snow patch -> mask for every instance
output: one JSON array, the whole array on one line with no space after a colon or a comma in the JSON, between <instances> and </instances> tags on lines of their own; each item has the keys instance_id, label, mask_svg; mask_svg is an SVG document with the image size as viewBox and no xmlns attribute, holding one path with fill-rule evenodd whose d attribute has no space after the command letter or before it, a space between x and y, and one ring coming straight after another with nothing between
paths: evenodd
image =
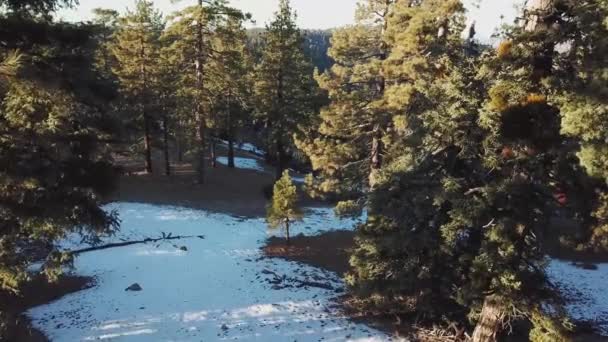
<instances>
[{"instance_id":1,"label":"snow patch","mask_svg":"<svg viewBox=\"0 0 608 342\"><path fill-rule=\"evenodd\" d=\"M122 229L115 236L104 238L104 243L161 236L170 233L174 236L204 235L205 239L198 238L127 246L81 254L74 262L77 274L96 277L96 287L66 296L55 302L32 309L28 313L36 327L42 330L52 341L74 341L107 340L134 341L215 341L219 340L264 341L386 341L391 339L383 333L349 320L332 307L330 300L337 295L335 291L313 287L301 288L288 284L277 287L275 275L328 284L330 288L342 290L345 285L335 273L288 261L263 258L259 250L268 236L281 235L281 231L269 231L263 219L246 219L183 208L137 204L119 203L106 206L106 210L117 210L122 220ZM305 220L293 226L293 234L313 235L337 229L353 229L356 220L337 220L330 208L308 208ZM63 248L81 248L87 246L74 237L63 242ZM123 290L132 283L139 283L144 290L138 292L128 292ZM180 250L183 245L188 251Z\"/></svg>"},{"instance_id":2,"label":"snow patch","mask_svg":"<svg viewBox=\"0 0 608 342\"><path fill-rule=\"evenodd\" d=\"M608 264L596 264L598 270L589 270L578 267L568 262L557 260L551 260L547 270L549 278L559 287L567 301L567 309L569 313L574 319L586 321L594 323L600 330L601 334L608 335L608 291L605 290L608 283Z\"/></svg>"}]
</instances>

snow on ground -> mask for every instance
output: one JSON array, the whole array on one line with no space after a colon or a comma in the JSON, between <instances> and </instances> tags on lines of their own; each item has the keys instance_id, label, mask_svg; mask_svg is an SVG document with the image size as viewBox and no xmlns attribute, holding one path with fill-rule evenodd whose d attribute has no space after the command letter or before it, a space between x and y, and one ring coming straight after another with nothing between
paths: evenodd
<instances>
[{"instance_id":1,"label":"snow on ground","mask_svg":"<svg viewBox=\"0 0 608 342\"><path fill-rule=\"evenodd\" d=\"M261 258L259 249L269 234L263 219L244 219L181 208L121 203L109 205L107 209L119 211L122 221L122 231L105 242L139 239L143 237L158 237L165 233L174 235L204 235L204 239L198 238L110 249L82 254L74 261L77 274L95 276L98 285L90 289L69 295L53 303L32 309L28 313L36 327L47 333L52 341L81 341L104 340L135 341L210 341L234 340L245 341L387 341L389 337L380 332L352 322L341 316L331 306L330 299L342 290L343 284L335 274L308 266L282 260ZM294 232L311 235L330 230L352 228L354 221L338 221L329 209L317 208L308 210L307 219L294 227ZM298 280L328 284L333 290L311 287L298 287ZM135 282L144 289L139 292L124 291ZM69 240L64 246L76 247Z\"/></svg>"},{"instance_id":2,"label":"snow on ground","mask_svg":"<svg viewBox=\"0 0 608 342\"><path fill-rule=\"evenodd\" d=\"M265 151L261 149L250 143L235 143L235 148L242 151L251 153L258 156L263 156L265 155ZM224 140L220 140L220 143L225 146L228 146L228 141Z\"/></svg>"},{"instance_id":3,"label":"snow on ground","mask_svg":"<svg viewBox=\"0 0 608 342\"><path fill-rule=\"evenodd\" d=\"M235 157L235 167L241 169L248 169L257 171L261 172L265 172L265 167L262 165L263 161L251 158ZM228 157L218 157L217 162L223 165L228 165Z\"/></svg>"},{"instance_id":4,"label":"snow on ground","mask_svg":"<svg viewBox=\"0 0 608 342\"><path fill-rule=\"evenodd\" d=\"M547 270L550 279L560 287L567 301L567 309L573 319L592 322L598 327L603 335L608 336L608 293L607 289L608 281L608 264L597 264L597 270L585 269L576 266L569 262L556 260L552 260Z\"/></svg>"}]
</instances>

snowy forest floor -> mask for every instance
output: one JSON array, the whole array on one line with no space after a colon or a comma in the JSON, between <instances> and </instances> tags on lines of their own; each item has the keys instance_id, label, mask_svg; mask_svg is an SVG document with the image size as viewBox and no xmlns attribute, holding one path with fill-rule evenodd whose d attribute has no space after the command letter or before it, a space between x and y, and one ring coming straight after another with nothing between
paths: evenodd
<instances>
[{"instance_id":1,"label":"snowy forest floor","mask_svg":"<svg viewBox=\"0 0 608 342\"><path fill-rule=\"evenodd\" d=\"M217 168L207 168L207 184L195 185L194 169L188 163L174 163L172 177L162 176L160 153L155 153L155 171L153 175L141 174L141 160L118 159L127 174L121 178L118 189L112 197L107 199L109 203L141 203L164 206L176 206L204 211L211 214L234 218L230 225L242 226L250 222L256 226L262 226L267 200L264 196L264 188L272 184L274 180L274 172L260 157L246 151L237 151L237 169L226 168L224 158L219 158ZM295 277L311 272L307 264L322 273L326 271L342 276L348 269L348 251L353 245L353 230L319 230L327 218L332 224L344 226L334 222L324 214L320 216L313 214L315 222L301 227L301 235L293 237L291 246L287 247L279 236L271 237L259 246L262 250L261 256L269 260L284 259L304 266L281 266L275 275L269 266L259 266L267 262L256 259L251 267L258 269L272 282L278 282L279 293L287 288L306 287L306 284L291 284L289 279L281 283L277 277L288 275L292 272ZM608 314L606 307L602 307L607 301L601 288L608 276L608 266L600 264L597 270L584 270L564 261L555 263L550 268L550 273L559 280L571 280L565 287L582 299L573 304L573 310L578 317L595 315L588 310L595 310L597 323L606 326ZM22 298L13 305L17 313L23 312L39 305L48 304L66 295L93 286L89 277L66 277L54 286L37 280L29 285ZM18 334L16 341L31 342L47 341L46 336L29 325L27 319L20 319L16 330ZM57 334L65 328L47 311L41 321L40 309L33 309L38 313L36 327L42 325L46 334L50 331L58 336L79 336ZM394 319L361 317L355 322L362 322L389 333L395 332ZM581 337L580 341L606 341L602 336L590 334ZM301 206L321 208L328 205L305 199ZM370 331L357 327L354 336L365 337ZM335 288L338 280L329 279L316 285L324 286L329 282ZM323 289L316 288L307 296L324 297L318 291ZM335 329L346 325L338 320ZM218 150L220 156L226 155L221 146ZM292 294L301 300L302 293ZM341 295L337 290L333 297L337 298ZM112 334L100 335L112 338ZM377 340L388 340L385 336ZM304 338L299 341L311 340Z\"/></svg>"}]
</instances>

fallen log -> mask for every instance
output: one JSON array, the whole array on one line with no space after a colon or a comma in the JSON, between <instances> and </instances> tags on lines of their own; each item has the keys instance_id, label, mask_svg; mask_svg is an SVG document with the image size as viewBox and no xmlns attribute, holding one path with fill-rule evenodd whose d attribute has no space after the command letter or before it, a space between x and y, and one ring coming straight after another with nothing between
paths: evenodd
<instances>
[{"instance_id":1,"label":"fallen log","mask_svg":"<svg viewBox=\"0 0 608 342\"><path fill-rule=\"evenodd\" d=\"M152 238L148 238L141 240L118 242L120 243L113 243L85 248L77 250L69 251L68 253L74 256L85 253L95 251L103 250L113 248L125 247L131 245L152 243L156 242L165 241L178 240L191 239L196 238L205 239L204 235L192 236L171 236L170 233L167 237L163 232L163 237L154 239Z\"/></svg>"}]
</instances>

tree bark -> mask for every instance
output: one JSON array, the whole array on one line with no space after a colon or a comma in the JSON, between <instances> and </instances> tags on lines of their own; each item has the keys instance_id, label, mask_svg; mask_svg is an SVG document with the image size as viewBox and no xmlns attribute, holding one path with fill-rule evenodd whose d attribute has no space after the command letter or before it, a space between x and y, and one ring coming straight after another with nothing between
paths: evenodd
<instances>
[{"instance_id":1,"label":"tree bark","mask_svg":"<svg viewBox=\"0 0 608 342\"><path fill-rule=\"evenodd\" d=\"M165 175L170 177L171 173L170 159L169 152L169 135L168 118L166 112L163 116L163 147L164 151L165 167Z\"/></svg>"},{"instance_id":2,"label":"tree bark","mask_svg":"<svg viewBox=\"0 0 608 342\"><path fill-rule=\"evenodd\" d=\"M501 297L496 295L492 295L485 298L480 318L474 331L472 338L472 342L495 342L502 325L505 312Z\"/></svg>"},{"instance_id":3,"label":"tree bark","mask_svg":"<svg viewBox=\"0 0 608 342\"><path fill-rule=\"evenodd\" d=\"M198 5L201 12L197 21L196 44L196 59L195 63L196 81L198 96L195 111L195 119L197 127L196 133L197 153L197 180L198 184L205 184L205 167L206 123L202 102L202 97L204 92L203 67L203 25L202 20L203 0L198 0Z\"/></svg>"},{"instance_id":4,"label":"tree bark","mask_svg":"<svg viewBox=\"0 0 608 342\"><path fill-rule=\"evenodd\" d=\"M283 144L280 138L278 140L277 138L276 151L276 172L275 176L276 180L279 180L282 176L283 172L285 168L284 163L285 165L284 156L284 149Z\"/></svg>"},{"instance_id":5,"label":"tree bark","mask_svg":"<svg viewBox=\"0 0 608 342\"><path fill-rule=\"evenodd\" d=\"M210 160L212 169L217 167L216 143L216 141L213 137L210 143Z\"/></svg>"},{"instance_id":6,"label":"tree bark","mask_svg":"<svg viewBox=\"0 0 608 342\"><path fill-rule=\"evenodd\" d=\"M150 174L153 172L151 150L150 124L150 120L147 113L146 107L147 95L146 97L147 87L147 73L145 59L145 47L142 36L140 41L141 47L140 53L141 73L142 80L141 97L141 101L142 115L144 122L144 132L145 166L146 173Z\"/></svg>"},{"instance_id":7,"label":"tree bark","mask_svg":"<svg viewBox=\"0 0 608 342\"><path fill-rule=\"evenodd\" d=\"M235 129L233 126L232 114L231 101L231 90L228 94L227 113L227 120L228 142L228 168L235 168L235 162L234 141L234 133Z\"/></svg>"},{"instance_id":8,"label":"tree bark","mask_svg":"<svg viewBox=\"0 0 608 342\"><path fill-rule=\"evenodd\" d=\"M290 224L289 220L287 220L285 221L286 235L286 241L287 245L290 245L291 241L290 240Z\"/></svg>"},{"instance_id":9,"label":"tree bark","mask_svg":"<svg viewBox=\"0 0 608 342\"><path fill-rule=\"evenodd\" d=\"M178 127L176 131L176 147L177 161L180 163L184 162L183 161L183 149L182 145L183 143L182 139L183 139L181 132L180 134L181 128L182 127Z\"/></svg>"},{"instance_id":10,"label":"tree bark","mask_svg":"<svg viewBox=\"0 0 608 342\"><path fill-rule=\"evenodd\" d=\"M235 157L234 144L233 140L231 136L229 136L228 139L228 167L231 168L235 168Z\"/></svg>"}]
</instances>

